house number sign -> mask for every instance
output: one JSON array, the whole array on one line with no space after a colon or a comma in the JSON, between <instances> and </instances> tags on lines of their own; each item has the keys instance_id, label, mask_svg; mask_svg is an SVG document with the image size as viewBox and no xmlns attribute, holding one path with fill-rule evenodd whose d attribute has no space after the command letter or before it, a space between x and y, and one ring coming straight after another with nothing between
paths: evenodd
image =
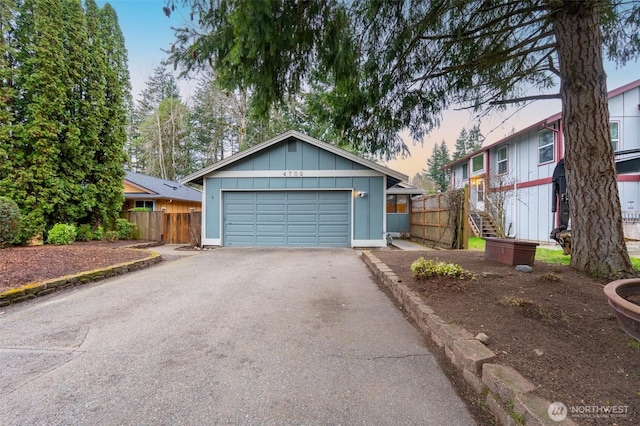
<instances>
[{"instance_id":1,"label":"house number sign","mask_svg":"<svg viewBox=\"0 0 640 426\"><path fill-rule=\"evenodd\" d=\"M283 172L282 176L287 177L302 177L303 175L303 171L301 170L288 170Z\"/></svg>"}]
</instances>

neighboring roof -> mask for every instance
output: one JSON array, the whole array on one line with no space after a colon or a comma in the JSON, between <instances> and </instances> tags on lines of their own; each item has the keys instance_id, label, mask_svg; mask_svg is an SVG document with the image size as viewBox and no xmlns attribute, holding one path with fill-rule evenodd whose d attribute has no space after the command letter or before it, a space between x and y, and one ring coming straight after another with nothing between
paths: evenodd
<instances>
[{"instance_id":1,"label":"neighboring roof","mask_svg":"<svg viewBox=\"0 0 640 426\"><path fill-rule=\"evenodd\" d=\"M327 151L340 156L391 177L392 183L398 183L393 180L404 181L408 179L408 176L368 160L324 142L296 131L291 130L287 132L259 144L248 149L235 154L223 160L217 162L209 166L182 179L183 183L193 182L200 184L205 176L233 163L250 156L260 151L293 137Z\"/></svg>"},{"instance_id":2,"label":"neighboring roof","mask_svg":"<svg viewBox=\"0 0 640 426\"><path fill-rule=\"evenodd\" d=\"M416 187L409 184L405 182L402 182L395 185L387 190L387 194L399 194L418 195L422 195L427 193L427 191Z\"/></svg>"},{"instance_id":3,"label":"neighboring roof","mask_svg":"<svg viewBox=\"0 0 640 426\"><path fill-rule=\"evenodd\" d=\"M529 131L532 129L545 127L547 124L552 123L562 118L562 113L557 113L512 134L476 151L446 165L441 169L448 169L465 162L482 152L489 151L490 149L506 143L508 141L513 138ZM635 88L640 87L640 79L639 79L608 92L608 99L612 98Z\"/></svg>"},{"instance_id":4,"label":"neighboring roof","mask_svg":"<svg viewBox=\"0 0 640 426\"><path fill-rule=\"evenodd\" d=\"M168 199L189 201L198 202L202 202L202 196L201 192L197 190L177 182L158 178L142 174L131 172L126 172L124 180L146 192L147 193L124 193L125 197L143 199L147 198L160 199Z\"/></svg>"}]
</instances>

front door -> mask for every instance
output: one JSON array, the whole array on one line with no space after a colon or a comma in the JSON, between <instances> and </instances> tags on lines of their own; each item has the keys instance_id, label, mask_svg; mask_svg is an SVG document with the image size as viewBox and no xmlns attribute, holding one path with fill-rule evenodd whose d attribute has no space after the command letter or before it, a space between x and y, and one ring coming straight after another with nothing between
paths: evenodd
<instances>
[{"instance_id":1,"label":"front door","mask_svg":"<svg viewBox=\"0 0 640 426\"><path fill-rule=\"evenodd\" d=\"M485 201L484 203L485 195L485 183L484 179L480 178L472 181L470 200L472 205L476 210L483 211L485 210Z\"/></svg>"}]
</instances>

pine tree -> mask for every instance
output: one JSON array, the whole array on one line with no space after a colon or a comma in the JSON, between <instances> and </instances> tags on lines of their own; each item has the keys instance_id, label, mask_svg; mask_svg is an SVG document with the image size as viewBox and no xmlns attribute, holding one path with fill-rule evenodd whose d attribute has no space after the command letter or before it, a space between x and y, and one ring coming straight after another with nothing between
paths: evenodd
<instances>
[{"instance_id":1,"label":"pine tree","mask_svg":"<svg viewBox=\"0 0 640 426\"><path fill-rule=\"evenodd\" d=\"M462 129L456 141L455 147L455 151L453 155L453 159L454 161L472 153L480 149L484 140L484 136L482 134L478 125L474 125L468 132L466 128Z\"/></svg>"},{"instance_id":2,"label":"pine tree","mask_svg":"<svg viewBox=\"0 0 640 426\"><path fill-rule=\"evenodd\" d=\"M435 183L437 190L443 192L447 190L449 183L449 176L447 172L442 169L445 166L451 162L448 148L444 140L443 140L440 145L434 144L432 155L427 161L427 168L426 173L431 180Z\"/></svg>"},{"instance_id":3,"label":"pine tree","mask_svg":"<svg viewBox=\"0 0 640 426\"><path fill-rule=\"evenodd\" d=\"M146 118L140 127L140 138L144 143L144 152L146 168L145 172L150 175L169 180L175 180L193 171L189 140L189 110L178 98L166 98L160 104L157 111Z\"/></svg>"},{"instance_id":4,"label":"pine tree","mask_svg":"<svg viewBox=\"0 0 640 426\"><path fill-rule=\"evenodd\" d=\"M131 124L125 148L127 157L128 168L137 172L149 174L148 167L146 160L150 156L145 151L146 141L141 138L140 129L144 121L153 114L157 112L162 101L167 98L171 98L180 99L179 89L175 77L163 66L159 66L155 68L154 73L147 81L144 89L140 94L141 99L134 106L130 106L128 112Z\"/></svg>"}]
</instances>

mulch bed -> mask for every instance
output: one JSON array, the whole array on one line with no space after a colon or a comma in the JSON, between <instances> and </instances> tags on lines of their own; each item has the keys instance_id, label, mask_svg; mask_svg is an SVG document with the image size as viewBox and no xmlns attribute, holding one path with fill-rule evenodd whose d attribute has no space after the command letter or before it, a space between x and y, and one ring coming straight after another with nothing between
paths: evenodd
<instances>
[{"instance_id":1,"label":"mulch bed","mask_svg":"<svg viewBox=\"0 0 640 426\"><path fill-rule=\"evenodd\" d=\"M0 291L22 286L31 283L97 269L125 262L147 258L149 254L145 251L132 249L124 247L141 242L139 241L117 241L112 243L103 241L91 241L89 242L79 242L69 245L60 246L48 245L21 247L11 247L0 250Z\"/></svg>"},{"instance_id":2,"label":"mulch bed","mask_svg":"<svg viewBox=\"0 0 640 426\"><path fill-rule=\"evenodd\" d=\"M605 418L592 415L572 418L579 424L640 424L640 344L621 330L607 302L602 289L606 282L589 277L567 266L536 262L531 273L517 272L514 267L485 260L483 251L431 251L419 252L382 250L373 253L382 261L407 285L419 294L443 319L461 326L474 335L481 332L489 336L488 347L498 355L497 363L511 366L538 386L536 393L547 400L562 402L570 409L576 407L624 406L628 412L625 417ZM476 275L476 279L431 278L420 281L413 277L409 265L420 257L431 258L450 263L455 263Z\"/></svg>"}]
</instances>

